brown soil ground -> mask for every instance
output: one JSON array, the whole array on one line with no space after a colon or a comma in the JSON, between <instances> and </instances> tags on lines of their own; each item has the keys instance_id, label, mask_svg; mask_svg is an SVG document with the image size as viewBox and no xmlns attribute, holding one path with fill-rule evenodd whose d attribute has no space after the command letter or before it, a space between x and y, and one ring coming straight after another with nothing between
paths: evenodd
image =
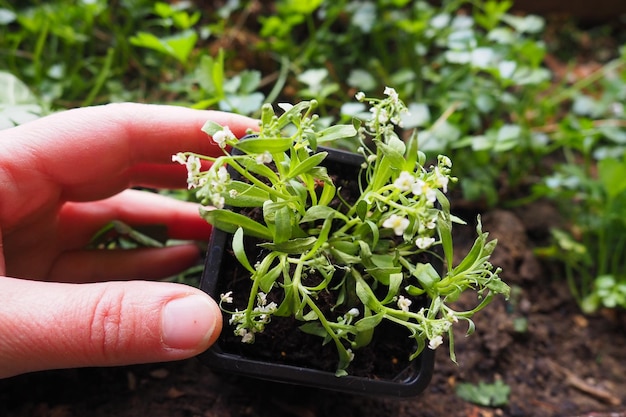
<instances>
[{"instance_id":1,"label":"brown soil ground","mask_svg":"<svg viewBox=\"0 0 626 417\"><path fill-rule=\"evenodd\" d=\"M135 416L169 417L294 416L360 416L420 416L479 417L502 416L574 416L615 417L626 416L626 316L625 312L605 311L593 317L582 315L559 272L552 265L544 264L533 255L533 246L544 239L548 228L558 221L559 215L546 204L537 204L520 211L494 211L483 214L484 229L501 242L494 254L493 263L504 268L503 277L514 289L510 301L498 299L476 317L477 332L472 337L464 338L464 329L458 329L456 340L457 365L450 361L443 346L438 353L434 379L424 393L412 399L396 399L355 396L215 374L195 359L174 363L100 369L61 370L31 374L0 381L0 416L12 417ZM500 408L480 407L465 401L456 395L455 388L459 382L492 382L499 379L511 387L508 404ZM457 230L456 243L468 247L473 239L473 226L464 226ZM527 330L516 328L518 323L527 323Z\"/></svg>"}]
</instances>

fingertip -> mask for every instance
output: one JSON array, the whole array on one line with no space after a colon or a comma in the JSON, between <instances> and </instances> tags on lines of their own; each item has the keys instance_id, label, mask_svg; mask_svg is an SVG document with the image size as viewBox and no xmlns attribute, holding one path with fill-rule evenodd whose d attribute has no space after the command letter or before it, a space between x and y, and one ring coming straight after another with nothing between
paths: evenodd
<instances>
[{"instance_id":1,"label":"fingertip","mask_svg":"<svg viewBox=\"0 0 626 417\"><path fill-rule=\"evenodd\" d=\"M202 352L213 344L221 331L222 323L221 313L216 303L207 294L194 294L170 300L162 309L162 340L165 348L185 351L191 356Z\"/></svg>"}]
</instances>

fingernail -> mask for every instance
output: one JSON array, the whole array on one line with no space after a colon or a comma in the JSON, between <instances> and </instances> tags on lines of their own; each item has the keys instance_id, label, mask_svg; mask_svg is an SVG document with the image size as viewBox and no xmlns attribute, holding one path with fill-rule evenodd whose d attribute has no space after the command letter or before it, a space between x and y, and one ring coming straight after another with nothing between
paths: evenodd
<instances>
[{"instance_id":1,"label":"fingernail","mask_svg":"<svg viewBox=\"0 0 626 417\"><path fill-rule=\"evenodd\" d=\"M216 326L216 309L214 303L207 296L195 295L191 295L185 297L177 298L170 301L165 305L162 311L162 339L164 344L170 348L179 349L196 349L207 342L214 333Z\"/></svg>"}]
</instances>

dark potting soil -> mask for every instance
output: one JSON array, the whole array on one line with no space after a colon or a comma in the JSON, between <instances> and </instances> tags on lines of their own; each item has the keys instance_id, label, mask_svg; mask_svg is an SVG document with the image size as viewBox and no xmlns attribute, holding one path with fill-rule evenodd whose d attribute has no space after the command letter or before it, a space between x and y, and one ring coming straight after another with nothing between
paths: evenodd
<instances>
[{"instance_id":1,"label":"dark potting soil","mask_svg":"<svg viewBox=\"0 0 626 417\"><path fill-rule=\"evenodd\" d=\"M233 334L234 326L228 324L229 315L224 314L225 327L217 343L223 351L248 358L312 368L335 373L338 362L338 354L334 342L323 344L323 338L302 332L299 328L304 323L291 317L274 316L263 332L256 334L254 343L241 343L241 337ZM355 359L347 370L350 375L361 376L378 379L391 379L410 365L409 357L414 350L415 344L413 339L409 338L408 330L392 323L386 323L377 328L370 344L355 351ZM248 272L240 266L232 254L228 253L224 260L223 269L233 274L230 279L221 281L222 286L218 288L218 295L232 290L235 295L234 305L241 310L247 302L247 297L251 284ZM330 317L344 312L331 312L335 302L332 294L324 291L319 298L323 311ZM271 291L267 299L280 304L281 300ZM237 294L246 295L237 299ZM236 275L236 271L241 272L241 276Z\"/></svg>"}]
</instances>

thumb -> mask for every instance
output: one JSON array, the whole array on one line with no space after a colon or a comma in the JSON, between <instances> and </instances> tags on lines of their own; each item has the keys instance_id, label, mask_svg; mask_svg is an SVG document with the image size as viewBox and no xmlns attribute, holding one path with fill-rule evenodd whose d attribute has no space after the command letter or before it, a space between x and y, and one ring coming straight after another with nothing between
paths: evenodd
<instances>
[{"instance_id":1,"label":"thumb","mask_svg":"<svg viewBox=\"0 0 626 417\"><path fill-rule=\"evenodd\" d=\"M107 366L175 360L193 356L207 349L217 338L222 326L221 313L216 303L206 294L195 288L180 284L138 281L85 284L48 283L0 277L0 378L38 370L90 366Z\"/></svg>"}]
</instances>

